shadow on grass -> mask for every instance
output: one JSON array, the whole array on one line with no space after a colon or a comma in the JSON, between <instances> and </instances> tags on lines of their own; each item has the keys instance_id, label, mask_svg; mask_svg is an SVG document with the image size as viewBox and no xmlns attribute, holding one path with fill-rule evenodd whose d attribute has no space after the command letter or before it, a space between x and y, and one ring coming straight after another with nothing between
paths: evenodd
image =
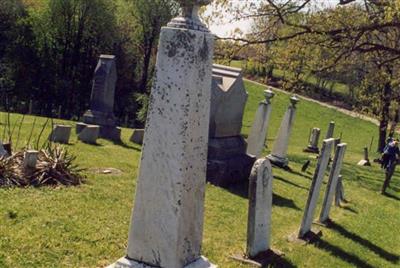
<instances>
[{"instance_id":1,"label":"shadow on grass","mask_svg":"<svg viewBox=\"0 0 400 268\"><path fill-rule=\"evenodd\" d=\"M324 250L341 259L344 261L354 265L356 267L371 268L375 267L366 262L355 255L345 251L337 246L333 245L326 241L321 239L317 240L313 245L318 248L322 250Z\"/></svg>"},{"instance_id":2,"label":"shadow on grass","mask_svg":"<svg viewBox=\"0 0 400 268\"><path fill-rule=\"evenodd\" d=\"M384 196L388 197L389 198L393 199L397 201L400 201L400 198L392 194L386 192L385 194L384 192Z\"/></svg>"},{"instance_id":3,"label":"shadow on grass","mask_svg":"<svg viewBox=\"0 0 400 268\"><path fill-rule=\"evenodd\" d=\"M245 182L239 183L229 186L224 187L220 186L216 186L222 188L230 192L231 193L241 197L244 198L248 199L248 183L247 181ZM273 205L281 207L285 207L290 208L297 210L301 210L294 202L294 201L281 196L274 193L273 196Z\"/></svg>"},{"instance_id":4,"label":"shadow on grass","mask_svg":"<svg viewBox=\"0 0 400 268\"><path fill-rule=\"evenodd\" d=\"M341 209L348 211L355 214L358 214L358 211L350 207L346 206L340 206Z\"/></svg>"},{"instance_id":5,"label":"shadow on grass","mask_svg":"<svg viewBox=\"0 0 400 268\"><path fill-rule=\"evenodd\" d=\"M312 177L300 172L293 170L289 170L291 171L287 171L290 173L307 179L312 180Z\"/></svg>"},{"instance_id":6,"label":"shadow on grass","mask_svg":"<svg viewBox=\"0 0 400 268\"><path fill-rule=\"evenodd\" d=\"M334 230L335 231L349 239L356 242L372 251L389 262L396 263L398 262L400 258L399 256L389 252L374 244L368 240L364 238L363 238L356 234L347 230L342 226L336 223L331 222L330 229Z\"/></svg>"},{"instance_id":7,"label":"shadow on grass","mask_svg":"<svg viewBox=\"0 0 400 268\"><path fill-rule=\"evenodd\" d=\"M122 141L113 141L113 143L114 145L122 147L128 149L132 149L137 151L141 151L141 149L133 146L131 146L127 144Z\"/></svg>"},{"instance_id":8,"label":"shadow on grass","mask_svg":"<svg viewBox=\"0 0 400 268\"><path fill-rule=\"evenodd\" d=\"M305 187L290 181L283 178L279 176L274 176L274 179L281 181L295 187L306 190L308 191L309 189Z\"/></svg>"}]
</instances>

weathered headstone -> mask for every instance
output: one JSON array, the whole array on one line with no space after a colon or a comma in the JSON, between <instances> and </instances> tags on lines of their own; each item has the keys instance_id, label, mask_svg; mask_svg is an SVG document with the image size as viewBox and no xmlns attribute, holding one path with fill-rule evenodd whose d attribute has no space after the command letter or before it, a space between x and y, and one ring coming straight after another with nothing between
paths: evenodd
<instances>
[{"instance_id":1,"label":"weathered headstone","mask_svg":"<svg viewBox=\"0 0 400 268\"><path fill-rule=\"evenodd\" d=\"M262 102L259 105L253 125L249 136L247 140L248 145L247 148L247 154L256 156L256 158L259 158L264 147L267 134L270 117L272 109L271 100L274 97L275 93L270 90L266 90L264 93L266 99Z\"/></svg>"},{"instance_id":2,"label":"weathered headstone","mask_svg":"<svg viewBox=\"0 0 400 268\"><path fill-rule=\"evenodd\" d=\"M335 122L333 121L332 120L329 124L328 130L326 135L326 139L333 138L335 127Z\"/></svg>"},{"instance_id":3,"label":"weathered headstone","mask_svg":"<svg viewBox=\"0 0 400 268\"><path fill-rule=\"evenodd\" d=\"M341 202L345 200L344 190L343 181L342 175L339 175L338 180L338 181L335 194L335 204L338 208L341 204Z\"/></svg>"},{"instance_id":4,"label":"weathered headstone","mask_svg":"<svg viewBox=\"0 0 400 268\"><path fill-rule=\"evenodd\" d=\"M290 99L291 104L290 104L281 124L276 141L275 141L272 152L268 157L273 164L280 167L287 167L289 162L287 157L287 153L291 132L293 125L295 117L296 111L296 106L299 100L296 96L292 96Z\"/></svg>"},{"instance_id":5,"label":"weathered headstone","mask_svg":"<svg viewBox=\"0 0 400 268\"><path fill-rule=\"evenodd\" d=\"M319 220L319 222L324 223L329 220L329 215L334 196L336 192L336 188L338 184L339 180L340 173L342 168L343 161L347 145L343 143L338 145L336 150L335 155L331 169L327 187Z\"/></svg>"},{"instance_id":6,"label":"weathered headstone","mask_svg":"<svg viewBox=\"0 0 400 268\"><path fill-rule=\"evenodd\" d=\"M369 159L368 148L369 147L365 147L364 150L364 159L360 160L357 165L360 166L371 166L371 163Z\"/></svg>"},{"instance_id":7,"label":"weathered headstone","mask_svg":"<svg viewBox=\"0 0 400 268\"><path fill-rule=\"evenodd\" d=\"M263 252L269 251L270 247L272 204L272 198L273 194L272 189L272 184L273 178L272 171L272 167L268 159L260 159L255 162L249 178L249 201L247 235L247 255L251 259Z\"/></svg>"},{"instance_id":8,"label":"weathered headstone","mask_svg":"<svg viewBox=\"0 0 400 268\"><path fill-rule=\"evenodd\" d=\"M115 88L117 79L116 60L114 55L101 55L100 57L94 73L93 84L90 103L90 110L86 111L83 116L83 122L90 125L100 125L100 137L117 141L120 140L121 129L116 126L116 119L113 112L114 106L114 102Z\"/></svg>"},{"instance_id":9,"label":"weathered headstone","mask_svg":"<svg viewBox=\"0 0 400 268\"><path fill-rule=\"evenodd\" d=\"M79 122L77 123L76 124L76 134L78 134L89 124L81 123L83 122Z\"/></svg>"},{"instance_id":10,"label":"weathered headstone","mask_svg":"<svg viewBox=\"0 0 400 268\"><path fill-rule=\"evenodd\" d=\"M247 144L241 133L242 123L245 106L248 95L245 89L241 69L220 65L213 65L213 72L211 92L211 101L210 124L208 151L207 180L214 184L222 186L241 181L247 181L252 167L256 158L246 154Z\"/></svg>"},{"instance_id":11,"label":"weathered headstone","mask_svg":"<svg viewBox=\"0 0 400 268\"><path fill-rule=\"evenodd\" d=\"M55 125L52 132L49 137L49 140L56 143L68 144L69 142L70 137L71 133L71 126L65 125Z\"/></svg>"},{"instance_id":12,"label":"weathered headstone","mask_svg":"<svg viewBox=\"0 0 400 268\"><path fill-rule=\"evenodd\" d=\"M130 137L130 141L134 143L142 145L143 144L144 134L144 129L135 129L133 132L132 136Z\"/></svg>"},{"instance_id":13,"label":"weathered headstone","mask_svg":"<svg viewBox=\"0 0 400 268\"><path fill-rule=\"evenodd\" d=\"M309 143L309 144L305 150L304 148L304 152L316 153L319 154L319 147L318 147L321 130L318 128L313 128L311 132Z\"/></svg>"},{"instance_id":14,"label":"weathered headstone","mask_svg":"<svg viewBox=\"0 0 400 268\"><path fill-rule=\"evenodd\" d=\"M210 1L198 0L196 1L180 1L184 13L182 17L174 19L167 26L162 28L159 43L156 65L156 70L152 88L139 173L128 241L127 256L110 267L139 267L198 268L215 267L200 255L202 240L205 186L206 182L207 147L209 129L213 49L214 37L199 20L197 13L199 7Z\"/></svg>"},{"instance_id":15,"label":"weathered headstone","mask_svg":"<svg viewBox=\"0 0 400 268\"><path fill-rule=\"evenodd\" d=\"M92 144L96 144L99 136L100 131L100 127L96 125L87 125L83 130L79 132L78 137L78 139L85 143Z\"/></svg>"},{"instance_id":16,"label":"weathered headstone","mask_svg":"<svg viewBox=\"0 0 400 268\"><path fill-rule=\"evenodd\" d=\"M24 157L23 164L24 168L28 169L32 169L36 168L37 161L39 152L35 150L28 150L24 152Z\"/></svg>"},{"instance_id":17,"label":"weathered headstone","mask_svg":"<svg viewBox=\"0 0 400 268\"><path fill-rule=\"evenodd\" d=\"M314 215L318 200L321 187L329 161L332 149L334 143L334 139L328 139L323 141L323 145L321 151L321 152L314 175L310 189L308 198L304 213L300 230L298 236L300 238L305 238L311 231L312 224Z\"/></svg>"}]
</instances>

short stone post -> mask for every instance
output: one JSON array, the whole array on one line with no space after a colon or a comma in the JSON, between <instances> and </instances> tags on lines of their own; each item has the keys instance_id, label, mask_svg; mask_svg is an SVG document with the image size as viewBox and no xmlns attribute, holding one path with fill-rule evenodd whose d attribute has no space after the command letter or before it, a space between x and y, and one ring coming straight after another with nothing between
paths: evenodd
<instances>
[{"instance_id":1,"label":"short stone post","mask_svg":"<svg viewBox=\"0 0 400 268\"><path fill-rule=\"evenodd\" d=\"M32 115L33 111L33 101L31 100L29 101L28 114L31 115Z\"/></svg>"},{"instance_id":2,"label":"short stone post","mask_svg":"<svg viewBox=\"0 0 400 268\"><path fill-rule=\"evenodd\" d=\"M180 0L183 16L173 19L167 26L162 28L159 43L156 65L145 133L133 211L129 233L127 255L109 267L138 268L136 267L201 268L216 267L205 258L201 256L206 178L207 150L209 127L214 37L199 19L197 14L200 7L210 3L210 0Z\"/></svg>"},{"instance_id":3,"label":"short stone post","mask_svg":"<svg viewBox=\"0 0 400 268\"><path fill-rule=\"evenodd\" d=\"M371 166L370 159L369 161L368 147L364 147L364 159L360 160L357 165L360 166Z\"/></svg>"},{"instance_id":4,"label":"short stone post","mask_svg":"<svg viewBox=\"0 0 400 268\"><path fill-rule=\"evenodd\" d=\"M341 202L345 200L344 190L343 181L342 175L339 175L338 180L338 181L335 194L335 204L338 208L341 204Z\"/></svg>"},{"instance_id":5,"label":"short stone post","mask_svg":"<svg viewBox=\"0 0 400 268\"><path fill-rule=\"evenodd\" d=\"M305 150L304 148L304 152L316 153L319 154L319 147L318 147L321 130L318 128L313 128L311 134L309 142L309 144Z\"/></svg>"},{"instance_id":6,"label":"short stone post","mask_svg":"<svg viewBox=\"0 0 400 268\"><path fill-rule=\"evenodd\" d=\"M319 220L320 223L326 223L329 219L329 215L334 196L336 192L336 188L338 184L339 180L340 173L342 168L343 161L347 145L347 144L344 143L337 145L337 147L335 155L331 169L328 183Z\"/></svg>"},{"instance_id":7,"label":"short stone post","mask_svg":"<svg viewBox=\"0 0 400 268\"><path fill-rule=\"evenodd\" d=\"M49 140L52 142L66 144L70 143L69 142L71 131L71 126L65 125L55 125L52 132L49 137Z\"/></svg>"},{"instance_id":8,"label":"short stone post","mask_svg":"<svg viewBox=\"0 0 400 268\"><path fill-rule=\"evenodd\" d=\"M247 154L256 156L256 158L259 158L264 147L267 135L270 118L271 113L272 109L271 100L274 97L275 93L270 90L266 90L264 93L266 100L260 103L256 115L250 134L247 140L248 145L247 148Z\"/></svg>"},{"instance_id":9,"label":"short stone post","mask_svg":"<svg viewBox=\"0 0 400 268\"><path fill-rule=\"evenodd\" d=\"M311 231L312 224L319 195L322 184L329 161L332 149L334 142L334 138L324 140L321 152L314 175L312 183L310 189L308 198L303 217L301 226L298 237L301 238L305 238Z\"/></svg>"},{"instance_id":10,"label":"short stone post","mask_svg":"<svg viewBox=\"0 0 400 268\"><path fill-rule=\"evenodd\" d=\"M130 137L130 141L137 144L141 145L143 144L144 134L144 129L135 129L133 132L132 136Z\"/></svg>"},{"instance_id":11,"label":"short stone post","mask_svg":"<svg viewBox=\"0 0 400 268\"><path fill-rule=\"evenodd\" d=\"M289 162L287 157L287 153L291 132L293 125L295 117L296 111L296 105L300 100L295 96L291 96L290 101L291 103L285 115L280 127L277 138L273 147L272 153L268 157L273 164L280 167L287 167Z\"/></svg>"},{"instance_id":12,"label":"short stone post","mask_svg":"<svg viewBox=\"0 0 400 268\"><path fill-rule=\"evenodd\" d=\"M333 137L335 128L335 122L333 121L332 120L329 124L328 130L326 135L326 139L334 138Z\"/></svg>"},{"instance_id":13,"label":"short stone post","mask_svg":"<svg viewBox=\"0 0 400 268\"><path fill-rule=\"evenodd\" d=\"M25 169L35 169L36 167L38 156L38 154L39 152L35 150L29 150L24 152L24 156L23 165Z\"/></svg>"},{"instance_id":14,"label":"short stone post","mask_svg":"<svg viewBox=\"0 0 400 268\"><path fill-rule=\"evenodd\" d=\"M273 197L272 186L273 177L272 172L272 167L268 159L258 159L254 165L249 180L249 204L248 215L247 238L247 255L250 259L256 257L257 255L270 249L270 239L272 204L272 195Z\"/></svg>"},{"instance_id":15,"label":"short stone post","mask_svg":"<svg viewBox=\"0 0 400 268\"><path fill-rule=\"evenodd\" d=\"M98 125L87 125L78 135L78 139L83 142L85 143L92 144L96 144L99 136L100 128Z\"/></svg>"}]
</instances>

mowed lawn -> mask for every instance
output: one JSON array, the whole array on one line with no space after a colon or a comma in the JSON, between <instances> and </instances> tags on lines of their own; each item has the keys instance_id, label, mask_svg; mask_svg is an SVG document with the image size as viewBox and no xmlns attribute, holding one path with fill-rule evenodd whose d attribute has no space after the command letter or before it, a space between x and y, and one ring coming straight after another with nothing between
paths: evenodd
<instances>
[{"instance_id":1,"label":"mowed lawn","mask_svg":"<svg viewBox=\"0 0 400 268\"><path fill-rule=\"evenodd\" d=\"M355 165L362 157L362 147L369 145L372 135L377 140L377 126L314 103L302 100L298 105L298 111L290 143L289 154L292 173L274 168L274 197L272 235L273 247L284 252L288 267L399 267L400 243L400 177L396 174L389 190L390 197L379 194L384 175L377 164L372 167L359 167ZM128 141L132 130L123 129L123 144L116 144L101 139L97 146L81 144L74 134L68 147L76 156L81 167L86 167L87 183L79 187L59 188L0 189L0 267L103 267L113 262L124 255L140 157L140 147ZM321 127L323 137L331 120L336 122L335 136L342 134L342 138L348 145L343 173L346 198L349 202L342 208L332 208L331 217L335 223L332 228L321 228L323 235L322 240L316 244L306 246L287 242L287 237L299 229L316 160L301 151L306 147L310 127ZM248 202L244 185L225 189L207 184L203 248L203 254L221 267L249 267L231 260L230 255L245 251L246 243L247 213ZM249 95L243 125L244 136L248 134L259 102L263 99L263 86L245 82ZM289 96L279 92L273 100L273 111L269 131L268 146L272 145L277 134L281 119L289 103ZM22 129L20 145L28 138L34 118L28 116ZM118 175L100 175L93 172L97 168L117 168L123 172ZM309 158L313 162L307 173L301 173L301 167ZM37 136L46 119L36 118L38 127L33 136ZM21 115L12 115L12 121L21 120ZM326 187L324 183L320 200ZM266 147L265 156L270 149ZM48 135L49 127L44 136ZM320 210L321 201L316 216Z\"/></svg>"}]
</instances>

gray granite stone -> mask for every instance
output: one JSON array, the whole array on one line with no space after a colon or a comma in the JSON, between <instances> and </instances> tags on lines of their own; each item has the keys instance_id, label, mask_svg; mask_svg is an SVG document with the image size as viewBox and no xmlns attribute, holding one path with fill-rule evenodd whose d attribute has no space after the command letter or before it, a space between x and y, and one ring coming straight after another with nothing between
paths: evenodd
<instances>
[{"instance_id":1,"label":"gray granite stone","mask_svg":"<svg viewBox=\"0 0 400 268\"><path fill-rule=\"evenodd\" d=\"M135 129L133 132L132 136L130 137L130 141L134 143L142 145L143 144L144 134L144 129Z\"/></svg>"},{"instance_id":2,"label":"gray granite stone","mask_svg":"<svg viewBox=\"0 0 400 268\"><path fill-rule=\"evenodd\" d=\"M24 152L24 156L23 165L25 169L35 169L36 167L39 152L36 150L28 150Z\"/></svg>"},{"instance_id":3,"label":"gray granite stone","mask_svg":"<svg viewBox=\"0 0 400 268\"><path fill-rule=\"evenodd\" d=\"M326 135L326 139L333 138L335 127L335 122L333 121L332 120L329 124L328 130Z\"/></svg>"},{"instance_id":4,"label":"gray granite stone","mask_svg":"<svg viewBox=\"0 0 400 268\"><path fill-rule=\"evenodd\" d=\"M253 258L259 254L268 251L270 248L271 226L272 204L272 196L273 198L272 185L273 178L272 171L272 167L268 159L258 159L254 165L249 180L249 204L248 215L247 238L247 255L249 258Z\"/></svg>"},{"instance_id":5,"label":"gray granite stone","mask_svg":"<svg viewBox=\"0 0 400 268\"><path fill-rule=\"evenodd\" d=\"M260 157L265 144L265 142L267 135L269 122L272 109L271 100L275 94L270 90L266 90L264 93L266 99L262 102L259 105L254 122L253 123L249 136L247 140L248 145L247 148L247 154L253 155L257 158Z\"/></svg>"},{"instance_id":6,"label":"gray granite stone","mask_svg":"<svg viewBox=\"0 0 400 268\"><path fill-rule=\"evenodd\" d=\"M170 268L196 267L214 267L202 258L201 253L207 156L207 148L209 128L213 50L214 36L206 31L198 31L181 26L163 27L161 31L156 64L156 70L150 100L134 205L128 241L127 258L136 262L129 267L143 267L150 266Z\"/></svg>"},{"instance_id":7,"label":"gray granite stone","mask_svg":"<svg viewBox=\"0 0 400 268\"><path fill-rule=\"evenodd\" d=\"M89 124L81 123L83 122L79 122L77 123L76 124L76 134L78 134Z\"/></svg>"},{"instance_id":8,"label":"gray granite stone","mask_svg":"<svg viewBox=\"0 0 400 268\"><path fill-rule=\"evenodd\" d=\"M100 128L98 125L86 125L86 126L84 129L79 132L78 137L79 140L85 143L92 144L96 144L99 136Z\"/></svg>"},{"instance_id":9,"label":"gray granite stone","mask_svg":"<svg viewBox=\"0 0 400 268\"><path fill-rule=\"evenodd\" d=\"M49 140L52 142L66 144L70 143L69 142L70 137L71 133L71 126L65 125L55 125L52 132L49 137Z\"/></svg>"},{"instance_id":10,"label":"gray granite stone","mask_svg":"<svg viewBox=\"0 0 400 268\"><path fill-rule=\"evenodd\" d=\"M210 125L210 130L209 134L210 138L217 138L239 136L241 132L244 110L248 95L245 89L241 69L219 65L213 65L212 93L211 100Z\"/></svg>"},{"instance_id":11,"label":"gray granite stone","mask_svg":"<svg viewBox=\"0 0 400 268\"><path fill-rule=\"evenodd\" d=\"M339 207L341 204L341 202L345 200L344 187L343 183L343 179L342 175L339 175L338 180L338 181L335 194L335 206Z\"/></svg>"},{"instance_id":12,"label":"gray granite stone","mask_svg":"<svg viewBox=\"0 0 400 268\"><path fill-rule=\"evenodd\" d=\"M305 237L311 230L313 219L315 212L320 191L323 181L327 167L329 162L332 149L334 142L334 138L330 139L323 140L323 145L321 151L310 189L309 194L304 213L301 226L298 237L301 238Z\"/></svg>"},{"instance_id":13,"label":"gray granite stone","mask_svg":"<svg viewBox=\"0 0 400 268\"><path fill-rule=\"evenodd\" d=\"M278 135L275 141L272 152L268 157L273 164L282 167L287 167L289 162L287 157L287 153L289 142L290 137L294 121L296 112L296 106L299 100L295 95L290 98L291 103L284 117L279 130Z\"/></svg>"},{"instance_id":14,"label":"gray granite stone","mask_svg":"<svg viewBox=\"0 0 400 268\"><path fill-rule=\"evenodd\" d=\"M305 150L304 150L305 152L316 153L318 154L319 153L319 149L318 144L319 146L319 141L321 130L318 128L313 128L311 132L309 143L309 144Z\"/></svg>"},{"instance_id":15,"label":"gray granite stone","mask_svg":"<svg viewBox=\"0 0 400 268\"><path fill-rule=\"evenodd\" d=\"M336 190L339 180L340 173L342 168L343 161L347 145L343 143L336 146L337 147L331 169L327 187L319 220L321 223L325 223L329 219L329 215L331 207Z\"/></svg>"}]
</instances>

